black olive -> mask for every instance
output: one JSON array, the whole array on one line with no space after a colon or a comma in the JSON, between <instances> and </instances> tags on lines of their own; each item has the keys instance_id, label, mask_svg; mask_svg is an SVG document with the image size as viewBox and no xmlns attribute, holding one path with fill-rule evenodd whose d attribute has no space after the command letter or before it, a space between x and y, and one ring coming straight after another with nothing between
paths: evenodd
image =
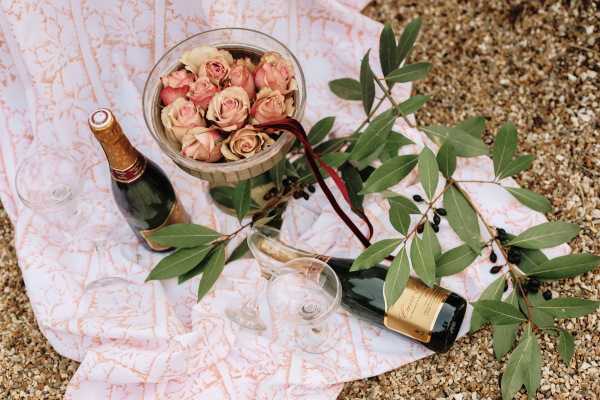
<instances>
[{"instance_id":1,"label":"black olive","mask_svg":"<svg viewBox=\"0 0 600 400\"><path fill-rule=\"evenodd\" d=\"M489 258L492 263L495 263L497 261L497 257L496 253L492 250L490 254Z\"/></svg>"},{"instance_id":2,"label":"black olive","mask_svg":"<svg viewBox=\"0 0 600 400\"><path fill-rule=\"evenodd\" d=\"M312 193L314 193L316 190L315 186L311 184L309 186L308 184L308 188L307 186L309 192Z\"/></svg>"},{"instance_id":3,"label":"black olive","mask_svg":"<svg viewBox=\"0 0 600 400\"><path fill-rule=\"evenodd\" d=\"M503 266L499 265L497 266L495 266L490 269L490 271L492 274L496 274L501 271L501 270Z\"/></svg>"},{"instance_id":4,"label":"black olive","mask_svg":"<svg viewBox=\"0 0 600 400\"><path fill-rule=\"evenodd\" d=\"M549 290L547 290L543 292L543 298L546 300L551 300L552 298L552 292Z\"/></svg>"},{"instance_id":5,"label":"black olive","mask_svg":"<svg viewBox=\"0 0 600 400\"><path fill-rule=\"evenodd\" d=\"M441 219L439 215L438 214L434 214L433 221L436 225L439 225L441 221Z\"/></svg>"},{"instance_id":6,"label":"black olive","mask_svg":"<svg viewBox=\"0 0 600 400\"><path fill-rule=\"evenodd\" d=\"M513 264L519 264L521 261L521 253L517 250L513 248L511 248L508 253L508 261Z\"/></svg>"},{"instance_id":7,"label":"black olive","mask_svg":"<svg viewBox=\"0 0 600 400\"><path fill-rule=\"evenodd\" d=\"M413 196L413 200L416 202L422 202L423 200L423 198L419 195L418 194Z\"/></svg>"},{"instance_id":8,"label":"black olive","mask_svg":"<svg viewBox=\"0 0 600 400\"><path fill-rule=\"evenodd\" d=\"M424 229L424 223L422 223L418 225L417 228L417 232L419 233L423 233Z\"/></svg>"},{"instance_id":9,"label":"black olive","mask_svg":"<svg viewBox=\"0 0 600 400\"><path fill-rule=\"evenodd\" d=\"M446 210L443 208L437 208L435 212L440 215L442 216L446 216L447 214Z\"/></svg>"}]
</instances>

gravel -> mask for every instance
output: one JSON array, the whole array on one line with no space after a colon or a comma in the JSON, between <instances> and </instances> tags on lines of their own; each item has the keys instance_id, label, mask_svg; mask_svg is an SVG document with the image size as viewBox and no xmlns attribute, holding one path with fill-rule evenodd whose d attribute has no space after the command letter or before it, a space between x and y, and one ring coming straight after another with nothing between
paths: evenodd
<instances>
[{"instance_id":1,"label":"gravel","mask_svg":"<svg viewBox=\"0 0 600 400\"><path fill-rule=\"evenodd\" d=\"M537 156L533 167L519 178L519 184L549 196L555 210L549 217L578 223L584 229L572 244L575 250L600 254L599 230L600 226L600 1L436 1L376 0L366 8L365 14L380 21L391 21L397 29L416 16L423 17L422 35L412 56L412 60L431 61L434 66L428 79L416 85L416 92L434 96L416 118L423 124L452 124L468 116L483 115L488 119L486 141L491 141L498 126L507 120L514 122L520 131L519 151ZM1 399L60 399L78 364L62 357L53 351L38 329L18 270L13 243L13 231L5 212L0 209L0 389ZM476 334L460 339L449 353L433 356L379 376L347 384L339 399L499 399L498 378L507 360L496 361L493 355L490 330L484 329ZM600 313L585 317L564 321L563 326L576 333L576 354L568 367L558 357L554 338L542 337L543 363L542 384L537 399L600 399ZM542 291L549 287L554 294L600 298L600 272L544 285Z\"/></svg>"}]
</instances>

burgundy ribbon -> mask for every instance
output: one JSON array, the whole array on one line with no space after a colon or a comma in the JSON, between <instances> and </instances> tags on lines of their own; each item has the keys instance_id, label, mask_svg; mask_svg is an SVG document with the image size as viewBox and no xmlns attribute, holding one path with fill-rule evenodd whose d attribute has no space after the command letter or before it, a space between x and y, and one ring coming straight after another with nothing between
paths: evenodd
<instances>
[{"instance_id":1,"label":"burgundy ribbon","mask_svg":"<svg viewBox=\"0 0 600 400\"><path fill-rule=\"evenodd\" d=\"M292 118L286 118L282 120L268 122L261 124L255 126L258 128L272 128L285 130L291 132L300 141L304 148L309 165L319 185L333 208L339 216L366 248L371 245L370 240L373 234L373 227L367 216L361 211L356 209L352 206L348 190L344 182L335 169L330 166L326 163L315 153L301 124L296 120ZM337 202L333 194L325 183L322 175L316 162L330 175L341 192L344 198L352 208L352 209L367 225L369 230L369 234L368 238L366 237L342 209Z\"/></svg>"}]
</instances>

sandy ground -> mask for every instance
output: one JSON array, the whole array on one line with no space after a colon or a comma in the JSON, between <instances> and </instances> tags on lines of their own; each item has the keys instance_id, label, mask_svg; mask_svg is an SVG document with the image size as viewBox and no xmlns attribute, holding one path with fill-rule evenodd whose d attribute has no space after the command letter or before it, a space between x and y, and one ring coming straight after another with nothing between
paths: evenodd
<instances>
[{"instance_id":1,"label":"sandy ground","mask_svg":"<svg viewBox=\"0 0 600 400\"><path fill-rule=\"evenodd\" d=\"M416 16L422 16L424 24L421 38L411 59L432 62L434 66L429 79L417 85L415 92L433 95L433 100L416 116L421 123L451 124L467 116L482 115L489 120L486 138L491 140L496 128L508 118L516 124L520 132L519 150L536 155L536 161L532 169L521 176L519 182L524 186L545 194L552 200L555 210L549 217L579 223L584 229L572 244L574 248L600 254L598 235L600 224L600 1L489 1L377 0L367 7L364 13L380 21L391 21L398 28ZM5 212L0 208L0 380L0 399L60 399L67 383L77 367L77 363L61 357L53 351L38 329L18 269L13 244L13 231ZM347 384L339 399L499 399L498 377L506 360L499 362L493 357L490 331L485 329L474 335L461 339L449 353L428 358L380 376ZM577 352L568 368L560 361L552 338L543 338L543 374L538 399L600 399L600 313L566 321L562 325L576 332ZM554 294L600 298L600 272L549 285Z\"/></svg>"}]
</instances>

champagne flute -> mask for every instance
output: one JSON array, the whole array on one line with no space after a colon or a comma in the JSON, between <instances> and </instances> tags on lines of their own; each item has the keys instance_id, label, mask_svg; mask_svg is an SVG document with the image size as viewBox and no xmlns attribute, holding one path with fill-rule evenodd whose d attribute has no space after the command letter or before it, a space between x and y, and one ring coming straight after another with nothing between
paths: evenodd
<instances>
[{"instance_id":1,"label":"champagne flute","mask_svg":"<svg viewBox=\"0 0 600 400\"><path fill-rule=\"evenodd\" d=\"M334 346L337 335L331 318L340 305L342 290L340 281L333 269L321 260L314 258L303 257L292 260L286 263L282 273L270 281L267 296L275 318L291 325L294 330L294 339L299 348L309 353L318 354L326 352Z\"/></svg>"},{"instance_id":2,"label":"champagne flute","mask_svg":"<svg viewBox=\"0 0 600 400\"><path fill-rule=\"evenodd\" d=\"M282 272L282 268L284 262L261 250L261 246L268 245L277 248L282 248L280 240L279 242L280 231L274 228L265 225L252 227L249 234L246 239L250 250L258 263L262 277L268 280L272 277ZM247 297L241 306L235 305L228 307L225 311L227 317L232 321L245 328L256 331L265 331L266 325L260 316L258 300L262 292L256 291Z\"/></svg>"}]
</instances>

